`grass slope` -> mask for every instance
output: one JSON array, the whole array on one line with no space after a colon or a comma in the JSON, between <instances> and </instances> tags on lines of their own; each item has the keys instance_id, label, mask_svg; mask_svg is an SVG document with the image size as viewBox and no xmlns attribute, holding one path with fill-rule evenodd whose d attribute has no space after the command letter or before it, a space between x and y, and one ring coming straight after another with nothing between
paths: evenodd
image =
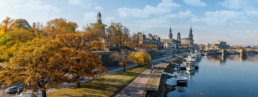
<instances>
[{"instance_id":1,"label":"grass slope","mask_svg":"<svg viewBox=\"0 0 258 97\"><path fill-rule=\"evenodd\" d=\"M147 68L148 68L148 66L145 66L141 67L135 68L131 70L127 70L126 72L121 71L110 75L107 75L101 78L96 79L92 81L86 83L82 83L82 88L69 87L67 88L60 89L58 90L47 94L48 97L108 97L112 96L118 92L126 86L132 81Z\"/></svg>"}]
</instances>

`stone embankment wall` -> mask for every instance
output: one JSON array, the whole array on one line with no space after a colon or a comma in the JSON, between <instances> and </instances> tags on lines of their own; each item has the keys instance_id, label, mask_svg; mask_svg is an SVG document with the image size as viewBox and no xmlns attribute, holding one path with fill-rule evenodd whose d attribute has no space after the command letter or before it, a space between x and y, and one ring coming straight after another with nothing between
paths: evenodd
<instances>
[{"instance_id":1,"label":"stone embankment wall","mask_svg":"<svg viewBox=\"0 0 258 97\"><path fill-rule=\"evenodd\" d=\"M104 66L118 66L116 64L118 63L114 61L113 60L110 56L113 52L116 52L114 51L98 51L94 52L102 56L102 61ZM165 54L169 54L175 52L172 50L149 50L146 52L150 54L152 59L154 59L164 56Z\"/></svg>"}]
</instances>

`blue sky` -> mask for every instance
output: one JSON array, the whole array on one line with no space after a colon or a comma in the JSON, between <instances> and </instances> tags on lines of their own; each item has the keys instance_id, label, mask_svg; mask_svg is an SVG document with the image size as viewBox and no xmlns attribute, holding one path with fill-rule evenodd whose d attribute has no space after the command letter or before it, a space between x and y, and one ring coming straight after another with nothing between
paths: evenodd
<instances>
[{"instance_id":1,"label":"blue sky","mask_svg":"<svg viewBox=\"0 0 258 97\"><path fill-rule=\"evenodd\" d=\"M120 22L129 28L132 34L138 32L142 32L156 34L163 38L167 38L170 25L172 26L173 34L173 38L176 38L176 33L180 32L183 37L187 37L190 25L191 27L192 25L195 42L204 44L211 43L217 40L223 40L228 42L228 44L235 45L258 45L258 0L0 0L0 20L4 20L7 16L15 19L22 18L27 19L30 23L35 22L40 22L45 24L49 20L62 17L68 19L66 20L77 22L79 26L79 30L88 24L96 21L96 15L99 11L102 13L103 23L110 25L111 20L115 22Z\"/></svg>"}]
</instances>

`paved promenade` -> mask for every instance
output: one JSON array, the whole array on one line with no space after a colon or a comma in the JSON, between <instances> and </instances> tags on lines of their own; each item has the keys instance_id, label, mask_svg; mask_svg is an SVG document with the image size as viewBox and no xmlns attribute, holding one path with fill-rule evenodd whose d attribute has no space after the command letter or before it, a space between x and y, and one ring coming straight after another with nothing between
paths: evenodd
<instances>
[{"instance_id":1,"label":"paved promenade","mask_svg":"<svg viewBox=\"0 0 258 97\"><path fill-rule=\"evenodd\" d=\"M121 90L119 94L116 95L116 97L142 97L147 84L149 80L152 76L151 69L149 69L151 68L147 69L143 72L132 82L122 90ZM160 67L161 66L165 64L166 63L159 63L161 62L157 63L159 62L155 63L158 65L154 65L154 68Z\"/></svg>"}]
</instances>

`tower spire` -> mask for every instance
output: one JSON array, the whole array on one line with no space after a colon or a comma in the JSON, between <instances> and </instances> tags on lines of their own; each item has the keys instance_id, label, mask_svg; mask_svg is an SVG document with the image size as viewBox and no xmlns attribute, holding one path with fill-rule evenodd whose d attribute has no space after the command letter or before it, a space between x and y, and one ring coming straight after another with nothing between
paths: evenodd
<instances>
[{"instance_id":1,"label":"tower spire","mask_svg":"<svg viewBox=\"0 0 258 97\"><path fill-rule=\"evenodd\" d=\"M177 39L180 43L181 39L181 36L179 31L177 34Z\"/></svg>"},{"instance_id":2,"label":"tower spire","mask_svg":"<svg viewBox=\"0 0 258 97\"><path fill-rule=\"evenodd\" d=\"M171 27L170 25L169 35L169 39L172 41L173 40L173 36Z\"/></svg>"},{"instance_id":3,"label":"tower spire","mask_svg":"<svg viewBox=\"0 0 258 97\"><path fill-rule=\"evenodd\" d=\"M193 40L193 32L192 34L193 30L192 32L192 26L190 26L189 35L190 36L188 36L190 40Z\"/></svg>"},{"instance_id":4,"label":"tower spire","mask_svg":"<svg viewBox=\"0 0 258 97\"><path fill-rule=\"evenodd\" d=\"M98 24L102 24L102 17L100 11L97 15L97 22Z\"/></svg>"}]
</instances>

